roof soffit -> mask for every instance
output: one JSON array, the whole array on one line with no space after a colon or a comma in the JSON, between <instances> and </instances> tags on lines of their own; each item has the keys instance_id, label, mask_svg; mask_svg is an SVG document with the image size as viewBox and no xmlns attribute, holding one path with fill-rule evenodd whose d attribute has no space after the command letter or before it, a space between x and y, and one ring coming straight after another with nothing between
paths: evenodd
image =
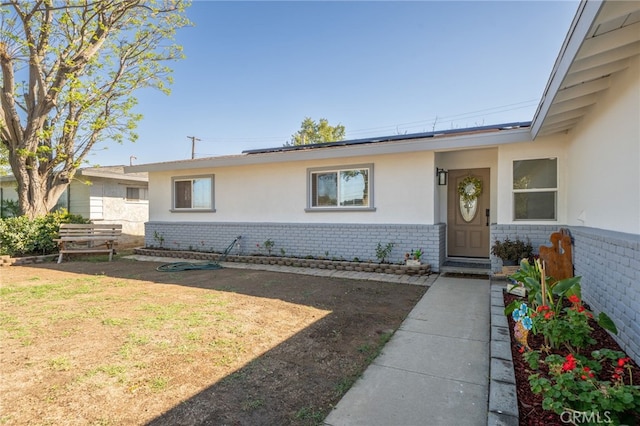
<instances>
[{"instance_id":1,"label":"roof soffit","mask_svg":"<svg viewBox=\"0 0 640 426\"><path fill-rule=\"evenodd\" d=\"M557 61L532 125L532 136L536 136L569 131L590 111L591 107L609 86L612 76L628 67L629 59L640 54L640 2L632 1L584 1L579 8L560 55Z\"/></svg>"}]
</instances>

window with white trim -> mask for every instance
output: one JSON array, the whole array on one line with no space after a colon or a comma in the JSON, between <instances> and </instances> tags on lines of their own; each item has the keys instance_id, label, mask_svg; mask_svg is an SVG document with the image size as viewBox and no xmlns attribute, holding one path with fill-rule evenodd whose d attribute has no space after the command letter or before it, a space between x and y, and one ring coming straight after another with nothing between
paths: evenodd
<instances>
[{"instance_id":1,"label":"window with white trim","mask_svg":"<svg viewBox=\"0 0 640 426\"><path fill-rule=\"evenodd\" d=\"M310 169L308 174L309 184L309 209L372 209L372 165L339 168Z\"/></svg>"},{"instance_id":2,"label":"window with white trim","mask_svg":"<svg viewBox=\"0 0 640 426\"><path fill-rule=\"evenodd\" d=\"M558 181L557 158L546 158L544 159L518 160L513 162L513 180L514 220L557 220L557 203Z\"/></svg>"},{"instance_id":3,"label":"window with white trim","mask_svg":"<svg viewBox=\"0 0 640 426\"><path fill-rule=\"evenodd\" d=\"M207 176L181 177L172 178L173 200L172 209L180 211L196 210L200 211L205 210L214 210L214 175Z\"/></svg>"}]
</instances>

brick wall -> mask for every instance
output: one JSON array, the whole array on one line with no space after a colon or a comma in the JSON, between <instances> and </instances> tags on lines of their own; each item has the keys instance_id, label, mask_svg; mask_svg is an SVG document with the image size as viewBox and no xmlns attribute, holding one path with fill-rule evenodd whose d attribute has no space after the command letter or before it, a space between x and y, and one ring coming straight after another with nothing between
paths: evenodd
<instances>
[{"instance_id":1,"label":"brick wall","mask_svg":"<svg viewBox=\"0 0 640 426\"><path fill-rule=\"evenodd\" d=\"M578 227L571 227L570 231L574 242L574 262L575 274L583 277L581 281L583 299L590 305L594 313L604 312L612 318L620 332L615 338L621 346L636 362L640 362L640 236L590 228Z\"/></svg>"},{"instance_id":2,"label":"brick wall","mask_svg":"<svg viewBox=\"0 0 640 426\"><path fill-rule=\"evenodd\" d=\"M163 244L164 248L186 250L191 249L222 252L238 235L242 236L240 246L233 250L233 254L252 254L257 253L268 254L263 243L270 238L275 243L271 253L280 255L283 248L287 256L326 256L350 260L355 259L377 261L376 248L379 241L383 246L390 242L396 243L388 260L392 262L401 262L404 258L404 253L417 248L424 249L423 262L430 264L434 272L438 272L444 257L445 225L345 224L257 223L161 222L147 222L145 233L145 246L150 247L160 247L160 242L154 235L162 236L164 240Z\"/></svg>"}]
</instances>

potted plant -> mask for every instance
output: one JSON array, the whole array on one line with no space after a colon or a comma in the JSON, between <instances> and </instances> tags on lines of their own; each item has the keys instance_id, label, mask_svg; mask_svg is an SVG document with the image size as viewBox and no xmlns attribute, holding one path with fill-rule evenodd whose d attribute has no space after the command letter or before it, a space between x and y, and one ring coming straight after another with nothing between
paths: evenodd
<instances>
[{"instance_id":1,"label":"potted plant","mask_svg":"<svg viewBox=\"0 0 640 426\"><path fill-rule=\"evenodd\" d=\"M508 266L518 265L519 261L524 258L530 258L533 252L533 248L528 238L526 242L525 242L517 238L513 241L507 236L503 241L497 240L495 242L491 249L491 254L502 259L503 265Z\"/></svg>"},{"instance_id":2,"label":"potted plant","mask_svg":"<svg viewBox=\"0 0 640 426\"><path fill-rule=\"evenodd\" d=\"M420 261L422 254L423 254L422 249L417 249L413 250L409 253L405 253L405 264L408 266L420 266L421 262Z\"/></svg>"}]
</instances>

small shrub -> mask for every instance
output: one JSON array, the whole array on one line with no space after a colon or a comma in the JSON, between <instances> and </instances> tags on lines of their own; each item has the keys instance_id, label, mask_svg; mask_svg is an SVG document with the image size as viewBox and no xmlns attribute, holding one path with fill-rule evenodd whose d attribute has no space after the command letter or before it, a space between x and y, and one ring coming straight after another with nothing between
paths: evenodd
<instances>
[{"instance_id":1,"label":"small shrub","mask_svg":"<svg viewBox=\"0 0 640 426\"><path fill-rule=\"evenodd\" d=\"M378 242L376 249L376 256L378 259L380 264L381 263L385 263L387 257L389 257L395 244L395 243L391 242L387 243L384 247L381 242Z\"/></svg>"},{"instance_id":2,"label":"small shrub","mask_svg":"<svg viewBox=\"0 0 640 426\"><path fill-rule=\"evenodd\" d=\"M530 258L533 253L533 248L528 238L526 243L518 238L514 241L507 237L504 241L496 240L491 249L491 254L500 258L504 261L512 261L517 263L524 258Z\"/></svg>"},{"instance_id":3,"label":"small shrub","mask_svg":"<svg viewBox=\"0 0 640 426\"><path fill-rule=\"evenodd\" d=\"M0 254L13 256L38 255L45 255L57 252L57 244L54 240L57 236L60 224L63 223L86 223L90 222L79 215L70 214L65 208L38 218L31 220L24 216L5 218L0 219Z\"/></svg>"}]
</instances>

